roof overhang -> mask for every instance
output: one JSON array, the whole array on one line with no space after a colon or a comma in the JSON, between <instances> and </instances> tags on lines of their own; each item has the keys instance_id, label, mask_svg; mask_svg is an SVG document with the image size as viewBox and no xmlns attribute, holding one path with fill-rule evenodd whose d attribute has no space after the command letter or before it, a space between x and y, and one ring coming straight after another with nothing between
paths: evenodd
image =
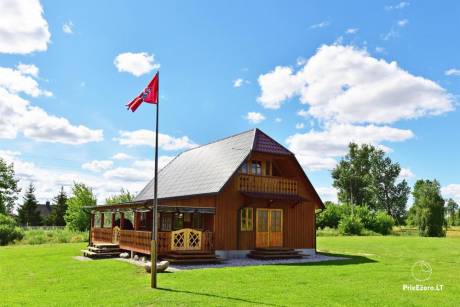
<instances>
[{"instance_id":1,"label":"roof overhang","mask_svg":"<svg viewBox=\"0 0 460 307\"><path fill-rule=\"evenodd\" d=\"M116 204L111 204L85 207L85 209L96 211L105 212L109 211L112 212L135 211L150 211L153 207L153 203L150 199L146 201L131 202ZM171 206L167 205L158 205L158 212L169 212L192 213L202 213L215 214L215 207L202 207L198 205L194 206Z\"/></svg>"},{"instance_id":2,"label":"roof overhang","mask_svg":"<svg viewBox=\"0 0 460 307\"><path fill-rule=\"evenodd\" d=\"M284 200L298 202L306 201L307 199L299 195L291 194L270 193L256 192L241 192L243 195L251 198L255 198L273 200Z\"/></svg>"}]
</instances>

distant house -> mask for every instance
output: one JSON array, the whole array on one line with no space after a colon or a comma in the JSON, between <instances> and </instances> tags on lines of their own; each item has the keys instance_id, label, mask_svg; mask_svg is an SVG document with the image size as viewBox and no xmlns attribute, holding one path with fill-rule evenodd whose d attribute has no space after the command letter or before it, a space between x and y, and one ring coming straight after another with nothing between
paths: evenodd
<instances>
[{"instance_id":1,"label":"distant house","mask_svg":"<svg viewBox=\"0 0 460 307\"><path fill-rule=\"evenodd\" d=\"M158 185L158 248L159 256L169 260L198 260L198 255L213 254L222 258L243 257L247 256L262 259L301 257L303 253L315 253L316 246L315 210L325 208L323 203L293 153L257 128L181 153L159 172ZM119 248L137 253L150 254L150 244L152 227L154 184L152 179L132 202L113 205L103 205L91 207L91 243L119 243Z\"/></svg>"},{"instance_id":2,"label":"distant house","mask_svg":"<svg viewBox=\"0 0 460 307\"><path fill-rule=\"evenodd\" d=\"M55 205L51 205L49 201L45 201L47 202L44 204L38 204L37 206L37 210L40 214L42 221L43 221L50 215L52 210L54 206Z\"/></svg>"}]
</instances>

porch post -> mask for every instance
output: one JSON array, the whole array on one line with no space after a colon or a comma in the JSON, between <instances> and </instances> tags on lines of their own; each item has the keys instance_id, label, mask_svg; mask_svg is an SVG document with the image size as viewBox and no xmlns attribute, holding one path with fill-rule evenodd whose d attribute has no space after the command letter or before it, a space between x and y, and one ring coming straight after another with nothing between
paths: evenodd
<instances>
[{"instance_id":1,"label":"porch post","mask_svg":"<svg viewBox=\"0 0 460 307\"><path fill-rule=\"evenodd\" d=\"M137 211L134 211L134 230L138 230L139 222L138 218L139 216Z\"/></svg>"},{"instance_id":2,"label":"porch post","mask_svg":"<svg viewBox=\"0 0 460 307\"><path fill-rule=\"evenodd\" d=\"M124 229L124 212L121 212L120 215L120 229Z\"/></svg>"},{"instance_id":3,"label":"porch post","mask_svg":"<svg viewBox=\"0 0 460 307\"><path fill-rule=\"evenodd\" d=\"M104 226L104 214L105 213L101 212L101 216L100 227L103 228Z\"/></svg>"},{"instance_id":4,"label":"porch post","mask_svg":"<svg viewBox=\"0 0 460 307\"><path fill-rule=\"evenodd\" d=\"M115 226L115 221L116 213L112 213L112 220L111 227L114 228Z\"/></svg>"}]
</instances>

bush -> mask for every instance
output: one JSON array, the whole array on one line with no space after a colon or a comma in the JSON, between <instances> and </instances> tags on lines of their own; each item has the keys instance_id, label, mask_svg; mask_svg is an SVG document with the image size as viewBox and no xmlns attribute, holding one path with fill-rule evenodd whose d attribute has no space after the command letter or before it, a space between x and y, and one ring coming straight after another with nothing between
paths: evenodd
<instances>
[{"instance_id":1,"label":"bush","mask_svg":"<svg viewBox=\"0 0 460 307\"><path fill-rule=\"evenodd\" d=\"M355 216L344 216L341 220L338 226L339 233L343 235L361 235L361 234L363 230L363 225L359 217Z\"/></svg>"},{"instance_id":2,"label":"bush","mask_svg":"<svg viewBox=\"0 0 460 307\"><path fill-rule=\"evenodd\" d=\"M67 243L88 242L88 232L78 232L72 231L68 229L54 229L50 230L38 229L32 230L27 230L24 237L22 241L18 242L18 244L30 244L34 245L38 244L55 243Z\"/></svg>"},{"instance_id":3,"label":"bush","mask_svg":"<svg viewBox=\"0 0 460 307\"><path fill-rule=\"evenodd\" d=\"M341 207L332 203L326 203L326 207L322 212L317 215L316 222L316 227L322 229L327 227L332 228L337 228L340 220L341 218L342 212Z\"/></svg>"},{"instance_id":4,"label":"bush","mask_svg":"<svg viewBox=\"0 0 460 307\"><path fill-rule=\"evenodd\" d=\"M22 239L24 234L22 230L17 226L16 222L12 217L2 214L0 214L0 245L6 245L17 240L21 240Z\"/></svg>"},{"instance_id":5,"label":"bush","mask_svg":"<svg viewBox=\"0 0 460 307\"><path fill-rule=\"evenodd\" d=\"M338 230L335 228L325 227L325 228L317 230L316 235L319 236L327 237L334 236L338 236L339 234Z\"/></svg>"},{"instance_id":6,"label":"bush","mask_svg":"<svg viewBox=\"0 0 460 307\"><path fill-rule=\"evenodd\" d=\"M387 235L390 234L395 223L393 218L385 212L381 211L378 211L375 215L374 221L372 227L368 229L370 229L374 231L383 235Z\"/></svg>"}]
</instances>

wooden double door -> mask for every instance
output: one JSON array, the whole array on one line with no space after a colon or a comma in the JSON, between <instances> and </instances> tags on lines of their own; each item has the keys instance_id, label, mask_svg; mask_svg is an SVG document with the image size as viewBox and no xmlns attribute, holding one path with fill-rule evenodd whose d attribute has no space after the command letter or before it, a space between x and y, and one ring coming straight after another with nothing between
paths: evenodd
<instances>
[{"instance_id":1,"label":"wooden double door","mask_svg":"<svg viewBox=\"0 0 460 307\"><path fill-rule=\"evenodd\" d=\"M256 208L256 248L283 247L283 209Z\"/></svg>"}]
</instances>

